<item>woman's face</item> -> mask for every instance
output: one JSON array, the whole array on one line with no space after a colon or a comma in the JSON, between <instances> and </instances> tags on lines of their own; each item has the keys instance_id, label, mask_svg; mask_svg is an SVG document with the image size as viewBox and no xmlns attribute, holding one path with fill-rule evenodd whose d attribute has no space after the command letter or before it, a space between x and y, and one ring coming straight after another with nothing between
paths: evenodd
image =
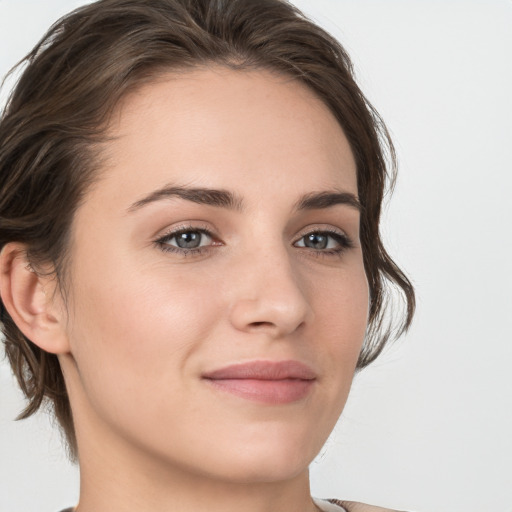
<instances>
[{"instance_id":1,"label":"woman's face","mask_svg":"<svg viewBox=\"0 0 512 512\"><path fill-rule=\"evenodd\" d=\"M101 176L75 215L72 240L70 314L66 330L71 353L59 355L70 393L80 447L102 446L97 456L144 457L177 469L237 481L266 481L290 478L305 472L331 431L345 403L366 328L368 308L368 291L360 243L355 163L346 138L329 109L301 84L265 71L235 71L214 67L161 78L126 98L112 123Z\"/></svg>"}]
</instances>

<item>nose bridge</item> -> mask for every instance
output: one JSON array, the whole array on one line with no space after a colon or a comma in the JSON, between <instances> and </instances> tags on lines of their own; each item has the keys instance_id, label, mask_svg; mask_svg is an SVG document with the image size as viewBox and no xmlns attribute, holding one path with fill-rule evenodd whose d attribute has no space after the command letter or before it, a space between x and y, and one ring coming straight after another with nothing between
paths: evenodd
<instances>
[{"instance_id":1,"label":"nose bridge","mask_svg":"<svg viewBox=\"0 0 512 512\"><path fill-rule=\"evenodd\" d=\"M232 309L231 320L238 329L245 330L262 329L272 331L275 336L291 333L311 317L312 312L308 298L306 287L288 249L280 236L276 234L270 239L268 233L264 244L261 238L245 243L238 256L239 260L235 266L236 276L234 280L235 292L235 299Z\"/></svg>"}]
</instances>

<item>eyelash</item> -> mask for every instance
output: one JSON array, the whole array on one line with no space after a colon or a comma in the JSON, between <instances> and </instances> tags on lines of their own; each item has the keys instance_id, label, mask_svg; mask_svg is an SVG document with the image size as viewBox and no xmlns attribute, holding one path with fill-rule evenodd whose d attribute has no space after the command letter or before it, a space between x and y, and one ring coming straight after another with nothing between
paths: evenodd
<instances>
[{"instance_id":1,"label":"eyelash","mask_svg":"<svg viewBox=\"0 0 512 512\"><path fill-rule=\"evenodd\" d=\"M213 239L214 235L206 227L186 225L188 226L181 226L167 233L159 239L155 240L155 244L164 252L180 254L184 257L199 255L206 253L211 249L211 245L195 248L186 249L168 245L168 242L177 236L182 234L191 232L203 234ZM345 234L334 230L326 229L321 230L313 230L304 234L296 241L303 240L306 236L316 234L327 235L334 239L340 246L336 249L322 250L317 250L312 248L304 247L305 249L309 249L317 257L340 257L346 250L354 247L352 240Z\"/></svg>"}]
</instances>

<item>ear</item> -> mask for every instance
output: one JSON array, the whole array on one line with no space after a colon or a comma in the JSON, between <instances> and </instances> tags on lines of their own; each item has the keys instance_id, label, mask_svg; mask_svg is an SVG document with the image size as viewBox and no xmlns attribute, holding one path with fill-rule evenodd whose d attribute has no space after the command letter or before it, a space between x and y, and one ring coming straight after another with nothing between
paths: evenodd
<instances>
[{"instance_id":1,"label":"ear","mask_svg":"<svg viewBox=\"0 0 512 512\"><path fill-rule=\"evenodd\" d=\"M58 354L69 352L69 344L65 327L66 317L56 279L52 276L38 274L30 265L26 256L26 245L19 243L12 242L5 245L0 252L0 294L3 304L16 325L27 338L46 352Z\"/></svg>"}]
</instances>

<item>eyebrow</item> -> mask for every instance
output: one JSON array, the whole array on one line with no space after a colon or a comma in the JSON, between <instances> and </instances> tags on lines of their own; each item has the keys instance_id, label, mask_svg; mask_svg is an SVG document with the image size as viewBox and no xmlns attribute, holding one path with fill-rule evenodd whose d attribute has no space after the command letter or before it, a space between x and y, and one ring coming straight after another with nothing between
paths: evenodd
<instances>
[{"instance_id":1,"label":"eyebrow","mask_svg":"<svg viewBox=\"0 0 512 512\"><path fill-rule=\"evenodd\" d=\"M176 197L200 204L223 208L234 211L240 212L244 212L244 202L242 197L232 191L224 189L216 189L200 187L181 186L166 186L152 192L146 196L132 204L128 209L128 213L134 212L151 203L167 199ZM362 210L362 206L358 198L352 193L334 189L309 193L300 197L293 207L294 211L300 211L318 209L325 209L339 204L348 206L355 209L360 212Z\"/></svg>"}]
</instances>

